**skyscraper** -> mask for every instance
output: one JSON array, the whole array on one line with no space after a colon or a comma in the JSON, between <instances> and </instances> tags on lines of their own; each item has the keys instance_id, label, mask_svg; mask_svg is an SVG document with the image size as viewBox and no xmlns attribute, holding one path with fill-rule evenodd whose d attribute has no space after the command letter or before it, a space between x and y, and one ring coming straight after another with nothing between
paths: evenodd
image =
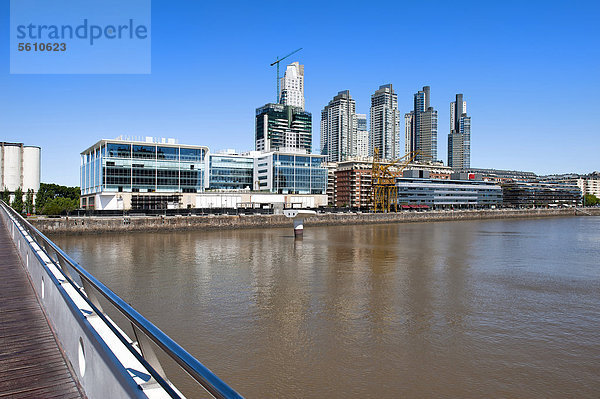
<instances>
[{"instance_id":1,"label":"skyscraper","mask_svg":"<svg viewBox=\"0 0 600 399\"><path fill-rule=\"evenodd\" d=\"M355 101L350 95L348 90L341 91L321 110L321 154L327 156L327 162L336 162L344 160L353 155L353 144L356 139Z\"/></svg>"},{"instance_id":2,"label":"skyscraper","mask_svg":"<svg viewBox=\"0 0 600 399\"><path fill-rule=\"evenodd\" d=\"M414 111L405 114L405 154L407 154L411 152L413 147L413 137L412 132L414 116Z\"/></svg>"},{"instance_id":3,"label":"skyscraper","mask_svg":"<svg viewBox=\"0 0 600 399\"><path fill-rule=\"evenodd\" d=\"M399 130L400 128L397 95L393 90L392 84L387 84L381 86L371 97L370 120L370 126L371 130L369 138L369 155L374 155L374 148L379 148L379 156L383 159L393 159L399 157Z\"/></svg>"},{"instance_id":4,"label":"skyscraper","mask_svg":"<svg viewBox=\"0 0 600 399\"><path fill-rule=\"evenodd\" d=\"M312 115L299 107L270 103L256 109L255 144L256 151L268 152L273 151L287 151L307 153L311 153L312 145Z\"/></svg>"},{"instance_id":5,"label":"skyscraper","mask_svg":"<svg viewBox=\"0 0 600 399\"><path fill-rule=\"evenodd\" d=\"M280 80L280 103L284 105L289 105L301 108L303 110L305 109L304 88L304 65L300 65L297 61L287 66L284 76Z\"/></svg>"},{"instance_id":6,"label":"skyscraper","mask_svg":"<svg viewBox=\"0 0 600 399\"><path fill-rule=\"evenodd\" d=\"M419 152L416 158L417 161L437 161L437 111L430 106L430 86L424 86L422 90L414 94L414 109L409 113L405 114L405 121L406 125L405 130L406 140L405 149L407 153L417 151Z\"/></svg>"},{"instance_id":7,"label":"skyscraper","mask_svg":"<svg viewBox=\"0 0 600 399\"><path fill-rule=\"evenodd\" d=\"M356 132L352 141L352 157L364 158L368 157L369 141L369 136L367 128L367 121L366 114L355 114L355 120Z\"/></svg>"},{"instance_id":8,"label":"skyscraper","mask_svg":"<svg viewBox=\"0 0 600 399\"><path fill-rule=\"evenodd\" d=\"M450 132L448 136L448 166L457 169L466 169L470 168L470 145L471 119L467 114L466 105L466 101L463 101L463 94L456 94L456 101L450 103Z\"/></svg>"}]
</instances>

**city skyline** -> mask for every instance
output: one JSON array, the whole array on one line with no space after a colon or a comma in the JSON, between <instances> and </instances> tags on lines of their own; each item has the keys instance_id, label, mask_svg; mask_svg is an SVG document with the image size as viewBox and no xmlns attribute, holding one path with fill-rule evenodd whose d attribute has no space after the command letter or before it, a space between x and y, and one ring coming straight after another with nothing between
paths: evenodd
<instances>
[{"instance_id":1,"label":"city skyline","mask_svg":"<svg viewBox=\"0 0 600 399\"><path fill-rule=\"evenodd\" d=\"M448 104L458 92L467 94L476 134L471 144L471 165L475 167L532 171L539 174L566 173L588 173L598 169L597 154L600 143L594 111L600 107L600 80L595 70L600 58L595 41L600 32L593 17L600 8L596 1L565 5L545 2L505 5L467 2L461 10L439 1L425 6L388 3L385 9L404 15L397 23L376 24L379 7L344 9L334 3L325 5L307 2L306 9L314 18L286 20L285 40L257 46L257 38L278 35L282 28L276 16L293 6L263 7L242 3L237 6L154 1L153 5L152 73L148 75L10 75L8 69L8 43L2 41L3 59L0 81L5 95L0 98L2 140L42 146L42 181L73 185L78 184L79 154L91 141L122 135L174 137L181 143L205 145L214 150L225 148L250 149L254 146L255 108L272 100L275 89L273 59L301 46L304 50L291 60L306 66L305 109L316 118L323 106L341 89L349 89L356 102L356 113L369 114L369 97L378 86L391 82L398 96L398 110L403 114L412 108L412 94L425 84L433 88L431 103L438 112L438 159L447 160L446 138L449 115ZM420 38L431 46L418 63L407 62L403 42L417 28L426 10L430 27ZM349 32L344 42L332 47L322 39L338 31ZM514 107L514 98L529 97L527 108ZM365 25L360 31L348 30L359 16ZM449 45L460 31L462 52ZM313 133L312 152L318 151L320 137ZM556 118L564 114L593 115L585 118ZM459 14L471 22L463 26L454 22ZM359 51L361 56L348 63L346 55ZM8 21L8 4L3 5L0 14ZM374 36L391 39L372 41Z\"/></svg>"}]
</instances>

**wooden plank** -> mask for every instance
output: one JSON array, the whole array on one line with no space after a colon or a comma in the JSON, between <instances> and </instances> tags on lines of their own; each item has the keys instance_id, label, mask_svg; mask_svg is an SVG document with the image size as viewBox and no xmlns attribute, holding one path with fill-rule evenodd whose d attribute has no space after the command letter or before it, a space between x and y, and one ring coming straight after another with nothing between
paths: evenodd
<instances>
[{"instance_id":1,"label":"wooden plank","mask_svg":"<svg viewBox=\"0 0 600 399\"><path fill-rule=\"evenodd\" d=\"M71 372L34 292L29 279L4 224L0 218L0 376L0 398L61 398L72 399L85 397Z\"/></svg>"}]
</instances>

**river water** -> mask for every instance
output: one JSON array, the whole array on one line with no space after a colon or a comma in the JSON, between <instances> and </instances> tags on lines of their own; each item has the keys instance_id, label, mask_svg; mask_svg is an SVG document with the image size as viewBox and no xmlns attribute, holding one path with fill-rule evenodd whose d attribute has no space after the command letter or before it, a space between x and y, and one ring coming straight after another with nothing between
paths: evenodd
<instances>
[{"instance_id":1,"label":"river water","mask_svg":"<svg viewBox=\"0 0 600 399\"><path fill-rule=\"evenodd\" d=\"M600 217L565 217L522 220L478 221L324 227L306 227L303 240L294 240L292 228L281 229L115 234L52 237L66 252L247 398L467 398L494 397L527 398L600 397ZM175 375L172 380L191 397L204 397Z\"/></svg>"}]
</instances>

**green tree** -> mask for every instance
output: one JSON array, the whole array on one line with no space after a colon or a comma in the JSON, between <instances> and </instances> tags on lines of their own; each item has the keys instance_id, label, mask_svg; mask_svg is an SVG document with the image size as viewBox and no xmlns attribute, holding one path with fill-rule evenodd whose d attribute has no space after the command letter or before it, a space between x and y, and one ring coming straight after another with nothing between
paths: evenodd
<instances>
[{"instance_id":1,"label":"green tree","mask_svg":"<svg viewBox=\"0 0 600 399\"><path fill-rule=\"evenodd\" d=\"M33 189L28 189L26 196L25 205L25 209L26 213L31 214L33 213L34 207L34 193Z\"/></svg>"},{"instance_id":2,"label":"green tree","mask_svg":"<svg viewBox=\"0 0 600 399\"><path fill-rule=\"evenodd\" d=\"M62 186L55 184L41 183L36 198L35 206L37 213L46 213L43 211L49 202L57 198L64 198L74 200L79 204L80 191L79 187L72 187Z\"/></svg>"},{"instance_id":3,"label":"green tree","mask_svg":"<svg viewBox=\"0 0 600 399\"><path fill-rule=\"evenodd\" d=\"M599 199L593 194L586 194L585 193L583 202L585 206L595 206L599 204L600 204L600 199Z\"/></svg>"},{"instance_id":4,"label":"green tree","mask_svg":"<svg viewBox=\"0 0 600 399\"><path fill-rule=\"evenodd\" d=\"M10 202L10 192L6 186L2 192L2 196L1 199L7 204L11 203Z\"/></svg>"},{"instance_id":5,"label":"green tree","mask_svg":"<svg viewBox=\"0 0 600 399\"><path fill-rule=\"evenodd\" d=\"M12 204L11 202L11 207L16 211L20 213L22 213L24 204L23 201L23 192L21 188L19 187L14 193L14 198Z\"/></svg>"},{"instance_id":6,"label":"green tree","mask_svg":"<svg viewBox=\"0 0 600 399\"><path fill-rule=\"evenodd\" d=\"M78 208L79 202L78 200L61 197L57 197L49 201L47 201L42 211L43 214L48 215L58 215L64 212L70 212Z\"/></svg>"}]
</instances>

